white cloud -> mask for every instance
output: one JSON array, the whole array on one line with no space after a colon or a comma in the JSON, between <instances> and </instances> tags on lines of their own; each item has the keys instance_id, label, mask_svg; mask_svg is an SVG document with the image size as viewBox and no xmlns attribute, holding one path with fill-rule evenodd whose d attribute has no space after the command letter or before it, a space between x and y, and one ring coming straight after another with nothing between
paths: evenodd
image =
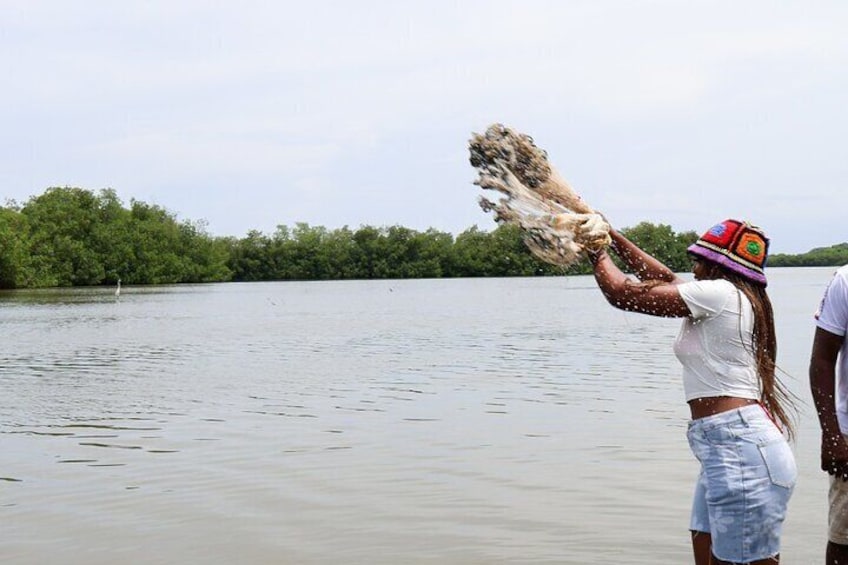
<instances>
[{"instance_id":1,"label":"white cloud","mask_svg":"<svg viewBox=\"0 0 848 565\"><path fill-rule=\"evenodd\" d=\"M621 218L656 219L686 230L713 221L711 209L692 209L705 192L722 201L751 190L752 202L786 226L786 208L801 209L794 195L830 193L831 203L816 210L817 224L838 225L836 211L848 204L840 186L846 172L840 150L847 119L842 111L848 43L842 29L848 10L843 3L620 1L582 2L530 1L336 2L313 2L8 2L0 26L0 69L9 79L0 92L0 180L4 196L24 199L50 185L71 182L94 189L108 185L138 199L152 198L190 218L205 217L228 233L292 222L403 224L457 231L489 220L477 208L464 146L471 132L499 120L530 133L544 146L566 177ZM845 236L834 229L815 232L825 243ZM421 199L411 206L401 197Z\"/></svg>"}]
</instances>

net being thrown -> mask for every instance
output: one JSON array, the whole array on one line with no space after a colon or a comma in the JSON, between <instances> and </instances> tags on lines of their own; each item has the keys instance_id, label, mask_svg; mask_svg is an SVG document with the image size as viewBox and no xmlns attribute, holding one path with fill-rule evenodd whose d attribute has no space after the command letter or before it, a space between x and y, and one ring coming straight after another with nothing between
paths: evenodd
<instances>
[{"instance_id":1,"label":"net being thrown","mask_svg":"<svg viewBox=\"0 0 848 565\"><path fill-rule=\"evenodd\" d=\"M494 219L499 223L509 223L519 226L525 243L534 255L550 264L568 266L577 261L585 252L601 250L610 243L609 224L579 196L549 163L546 152L537 147L530 136L516 132L500 124L492 124L483 135L474 133L469 143L470 164L478 170L478 178L473 183L484 189L500 192L503 196L495 202L481 195L479 202L484 211L494 213Z\"/></svg>"}]
</instances>

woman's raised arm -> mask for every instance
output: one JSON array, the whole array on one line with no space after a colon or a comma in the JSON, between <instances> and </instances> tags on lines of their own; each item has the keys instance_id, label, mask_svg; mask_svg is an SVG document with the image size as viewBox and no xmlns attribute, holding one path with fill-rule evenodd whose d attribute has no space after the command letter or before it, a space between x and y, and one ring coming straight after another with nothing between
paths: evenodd
<instances>
[{"instance_id":1,"label":"woman's raised arm","mask_svg":"<svg viewBox=\"0 0 848 565\"><path fill-rule=\"evenodd\" d=\"M666 272L671 273L673 281L654 279L644 282L634 281L618 268L605 250L590 254L596 281L608 302L615 307L624 310L664 317L685 317L690 315L689 309L679 292L676 283L677 277L666 268Z\"/></svg>"},{"instance_id":2,"label":"woman's raised arm","mask_svg":"<svg viewBox=\"0 0 848 565\"><path fill-rule=\"evenodd\" d=\"M674 272L661 262L637 246L617 231L611 228L609 232L612 239L611 248L633 272L640 281L661 281L675 284L683 281Z\"/></svg>"}]
</instances>

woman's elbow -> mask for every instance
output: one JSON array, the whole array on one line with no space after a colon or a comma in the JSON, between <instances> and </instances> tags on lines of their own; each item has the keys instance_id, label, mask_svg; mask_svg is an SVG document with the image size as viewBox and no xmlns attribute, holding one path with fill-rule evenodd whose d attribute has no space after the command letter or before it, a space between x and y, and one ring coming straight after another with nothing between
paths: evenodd
<instances>
[{"instance_id":1,"label":"woman's elbow","mask_svg":"<svg viewBox=\"0 0 848 565\"><path fill-rule=\"evenodd\" d=\"M609 288L602 288L602 291L605 298L610 305L618 309L626 311L632 311L635 309L635 305L632 300L628 300L626 293L621 292L619 289Z\"/></svg>"}]
</instances>

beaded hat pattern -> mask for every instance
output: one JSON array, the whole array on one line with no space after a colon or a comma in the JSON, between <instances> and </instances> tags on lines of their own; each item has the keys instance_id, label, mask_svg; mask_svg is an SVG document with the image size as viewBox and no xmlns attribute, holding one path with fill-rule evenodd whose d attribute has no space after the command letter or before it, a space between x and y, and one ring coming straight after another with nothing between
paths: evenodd
<instances>
[{"instance_id":1,"label":"beaded hat pattern","mask_svg":"<svg viewBox=\"0 0 848 565\"><path fill-rule=\"evenodd\" d=\"M761 229L746 222L732 219L728 219L713 226L688 248L688 252L699 257L709 260L737 273L754 282L765 286L767 283L764 271L767 261L769 240Z\"/></svg>"}]
</instances>

